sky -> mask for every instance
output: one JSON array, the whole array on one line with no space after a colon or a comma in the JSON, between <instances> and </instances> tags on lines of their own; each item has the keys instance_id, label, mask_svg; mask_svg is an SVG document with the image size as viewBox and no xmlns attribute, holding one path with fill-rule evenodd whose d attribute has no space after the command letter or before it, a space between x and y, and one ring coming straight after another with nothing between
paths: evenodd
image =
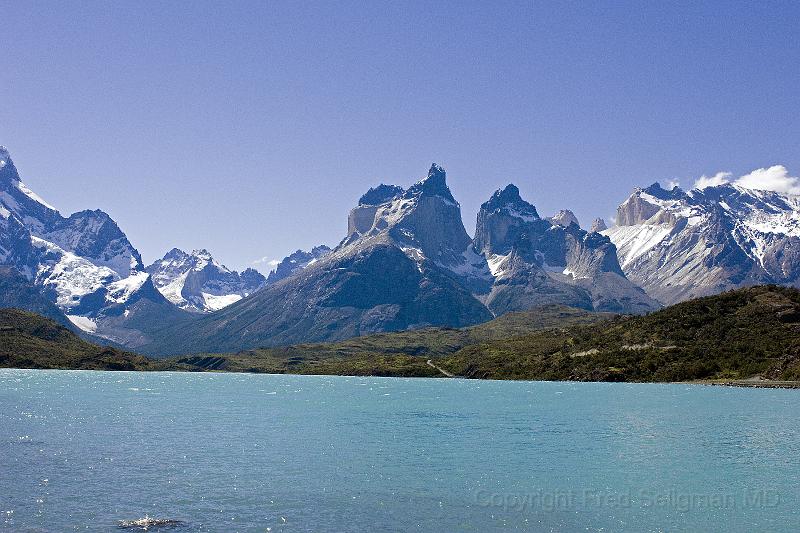
<instances>
[{"instance_id":1,"label":"sky","mask_svg":"<svg viewBox=\"0 0 800 533\"><path fill-rule=\"evenodd\" d=\"M757 169L789 179L800 174L800 4L793 2L336 2L45 2L0 0L0 144L7 146L26 184L65 214L88 208L109 212L149 264L172 248L206 248L228 267L269 269L269 262L300 248L337 243L345 236L348 211L368 188L382 182L407 186L424 176L432 161L444 166L468 231L473 232L477 210L493 191L511 182L544 216L568 207L586 228L596 216L609 220L634 187L677 182L690 188L698 178L733 181Z\"/></svg>"}]
</instances>

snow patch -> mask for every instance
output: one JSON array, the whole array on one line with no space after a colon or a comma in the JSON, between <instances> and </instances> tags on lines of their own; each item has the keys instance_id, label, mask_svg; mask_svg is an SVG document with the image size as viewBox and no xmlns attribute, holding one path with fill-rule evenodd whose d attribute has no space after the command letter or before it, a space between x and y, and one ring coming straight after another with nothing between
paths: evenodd
<instances>
[{"instance_id":1,"label":"snow patch","mask_svg":"<svg viewBox=\"0 0 800 533\"><path fill-rule=\"evenodd\" d=\"M418 272L423 273L422 264L425 258L425 257L421 249L414 247L401 247L401 250L411 259L415 262Z\"/></svg>"},{"instance_id":2,"label":"snow patch","mask_svg":"<svg viewBox=\"0 0 800 533\"><path fill-rule=\"evenodd\" d=\"M527 222L532 222L538 219L536 217L528 214L524 214L512 207L506 206L507 211L509 212L510 216L521 219Z\"/></svg>"},{"instance_id":3,"label":"snow patch","mask_svg":"<svg viewBox=\"0 0 800 533\"><path fill-rule=\"evenodd\" d=\"M88 260L66 251L54 244L32 235L31 240L33 246L45 250L45 255L35 276L37 284L52 287L56 292L56 303L62 310L71 308L79 304L82 297L100 289L108 283L119 279L118 274L109 268L98 266Z\"/></svg>"},{"instance_id":4,"label":"snow patch","mask_svg":"<svg viewBox=\"0 0 800 533\"><path fill-rule=\"evenodd\" d=\"M212 311L216 311L232 304L244 298L239 294L215 295L203 292L201 293L207 308Z\"/></svg>"},{"instance_id":5,"label":"snow patch","mask_svg":"<svg viewBox=\"0 0 800 533\"><path fill-rule=\"evenodd\" d=\"M187 303L185 299L182 295L183 288L190 271L187 271L182 273L167 284L159 287L157 287L160 293L168 300L179 307Z\"/></svg>"},{"instance_id":6,"label":"snow patch","mask_svg":"<svg viewBox=\"0 0 800 533\"><path fill-rule=\"evenodd\" d=\"M671 232L673 228L670 224L651 225L646 223L632 226L618 226L601 232L601 234L610 238L612 242L617 248L620 263L623 268L662 242Z\"/></svg>"},{"instance_id":7,"label":"snow patch","mask_svg":"<svg viewBox=\"0 0 800 533\"><path fill-rule=\"evenodd\" d=\"M439 265L448 269L457 275L469 278L492 279L492 275L488 267L487 261L483 255L476 253L470 244L462 254L463 261L453 265Z\"/></svg>"},{"instance_id":8,"label":"snow patch","mask_svg":"<svg viewBox=\"0 0 800 533\"><path fill-rule=\"evenodd\" d=\"M83 331L89 333L95 333L97 330L97 325L95 321L88 317L76 315L66 315L70 322L77 327Z\"/></svg>"},{"instance_id":9,"label":"snow patch","mask_svg":"<svg viewBox=\"0 0 800 533\"><path fill-rule=\"evenodd\" d=\"M489 269L493 277L498 278L502 277L505 272L507 265L507 261L511 255L510 253L505 255L495 254L491 254L487 257L487 261Z\"/></svg>"},{"instance_id":10,"label":"snow patch","mask_svg":"<svg viewBox=\"0 0 800 533\"><path fill-rule=\"evenodd\" d=\"M127 302L133 294L139 290L149 278L149 274L145 272L139 272L119 281L109 284L107 288L106 301L117 304L121 304Z\"/></svg>"}]
</instances>

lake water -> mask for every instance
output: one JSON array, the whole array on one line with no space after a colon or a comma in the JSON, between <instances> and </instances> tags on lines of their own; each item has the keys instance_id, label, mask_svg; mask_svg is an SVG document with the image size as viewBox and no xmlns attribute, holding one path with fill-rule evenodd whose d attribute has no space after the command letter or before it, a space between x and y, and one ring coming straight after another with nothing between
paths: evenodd
<instances>
[{"instance_id":1,"label":"lake water","mask_svg":"<svg viewBox=\"0 0 800 533\"><path fill-rule=\"evenodd\" d=\"M800 513L800 391L669 385L602 384L219 374L0 370L0 531L108 531L117 529L119 521L149 516L183 521L174 531L371 532L550 531L797 531Z\"/></svg>"}]
</instances>

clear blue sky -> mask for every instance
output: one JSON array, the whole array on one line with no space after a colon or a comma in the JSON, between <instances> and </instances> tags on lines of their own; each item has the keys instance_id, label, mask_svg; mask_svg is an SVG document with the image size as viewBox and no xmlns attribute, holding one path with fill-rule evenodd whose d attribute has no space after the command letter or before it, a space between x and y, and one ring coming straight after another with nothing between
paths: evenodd
<instances>
[{"instance_id":1,"label":"clear blue sky","mask_svg":"<svg viewBox=\"0 0 800 533\"><path fill-rule=\"evenodd\" d=\"M7 145L27 184L65 214L84 208L103 208L114 217L149 263L174 246L186 249L205 247L228 266L241 269L259 257L280 258L296 248L335 243L345 235L347 211L368 187L382 181L406 185L423 175L432 161L443 164L470 233L478 207L497 188L513 181L543 215L571 207L584 225L597 216L609 217L633 187L676 179L687 185L700 175L726 170L740 175L758 167L782 163L796 176L800 171L800 12L797 2L751 2L599 2L224 2L1 2L0 144Z\"/></svg>"}]
</instances>

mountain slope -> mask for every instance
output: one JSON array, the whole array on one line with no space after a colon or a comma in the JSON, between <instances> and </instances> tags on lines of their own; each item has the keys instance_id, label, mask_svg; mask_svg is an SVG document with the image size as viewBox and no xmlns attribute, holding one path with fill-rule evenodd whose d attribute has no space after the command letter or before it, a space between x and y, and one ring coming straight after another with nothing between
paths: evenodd
<instances>
[{"instance_id":1,"label":"mountain slope","mask_svg":"<svg viewBox=\"0 0 800 533\"><path fill-rule=\"evenodd\" d=\"M435 376L439 373L426 364L427 359L450 355L469 345L515 337L546 329L599 322L613 316L606 313L598 313L562 306L545 306L528 311L508 314L481 324L464 328L428 328L409 331L374 334L331 343L298 345L252 350L234 354L216 355L179 359L184 364L205 368L212 364L217 369L279 373L305 373L416 376Z\"/></svg>"}]
</instances>

